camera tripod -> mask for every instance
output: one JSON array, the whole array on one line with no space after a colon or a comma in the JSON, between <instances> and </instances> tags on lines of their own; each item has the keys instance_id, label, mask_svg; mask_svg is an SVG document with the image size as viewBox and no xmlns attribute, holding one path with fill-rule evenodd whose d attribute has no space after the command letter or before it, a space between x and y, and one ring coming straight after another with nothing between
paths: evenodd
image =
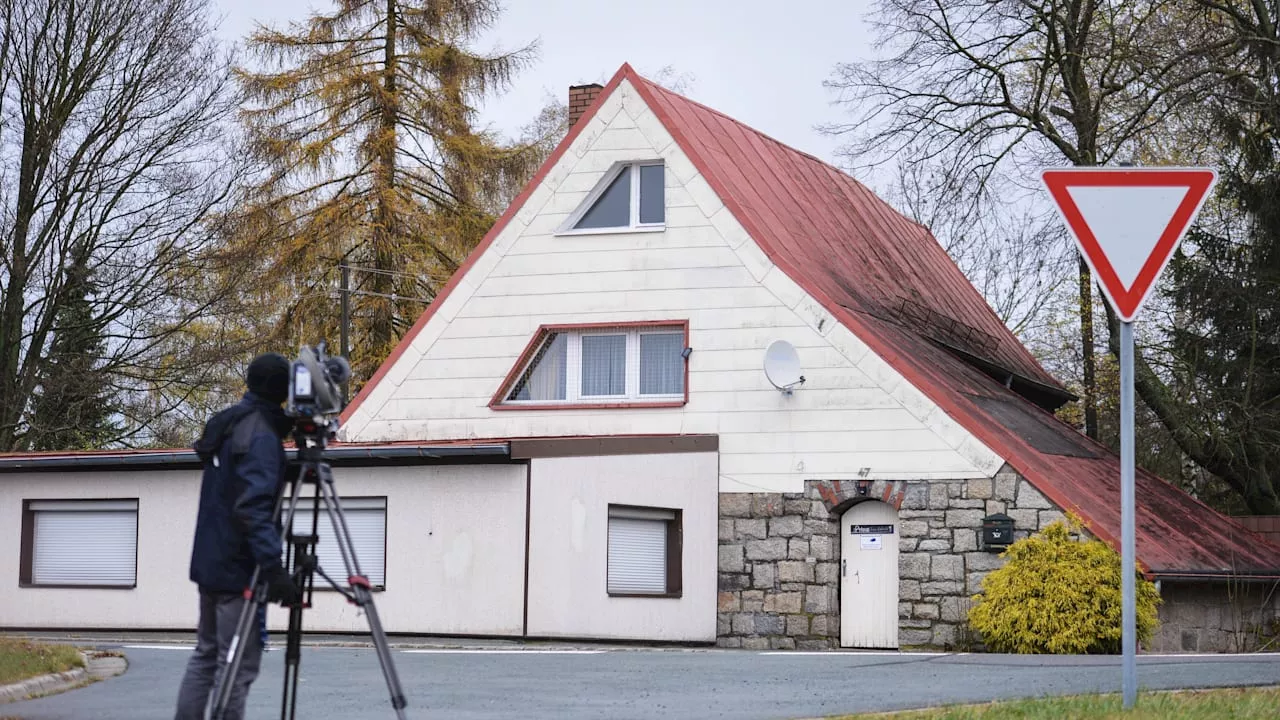
<instances>
[{"instance_id":1,"label":"camera tripod","mask_svg":"<svg viewBox=\"0 0 1280 720\"><path fill-rule=\"evenodd\" d=\"M366 613L376 651L398 720L405 720L404 708L407 704L373 600L369 581L361 571L338 495L335 489L331 469L323 456L324 440L318 429L309 424L295 430L298 452L299 472L291 475L277 498L273 519L278 527L284 514L283 531L286 550L285 569L292 568L292 575L302 592L298 602L290 606L286 645L282 720L293 720L295 716L301 651L303 609L311 605L315 573L319 573L329 585ZM254 572L231 644L227 652L227 663L215 679L208 715L211 720L223 720L244 653L245 643L255 637L258 610L267 604L267 584L258 567ZM315 552L321 503L328 515L347 574L347 588L342 587L319 566ZM310 535L294 534L294 520L305 484L315 485L311 501ZM286 493L290 500L285 508Z\"/></svg>"}]
</instances>

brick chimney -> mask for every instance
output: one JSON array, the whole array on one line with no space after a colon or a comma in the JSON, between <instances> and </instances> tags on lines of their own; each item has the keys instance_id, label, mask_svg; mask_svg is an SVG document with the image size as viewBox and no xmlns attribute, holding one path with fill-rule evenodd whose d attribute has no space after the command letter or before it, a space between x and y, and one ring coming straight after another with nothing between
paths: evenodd
<instances>
[{"instance_id":1,"label":"brick chimney","mask_svg":"<svg viewBox=\"0 0 1280 720\"><path fill-rule=\"evenodd\" d=\"M572 128L603 90L603 86L599 84L593 84L570 86L568 106L568 120L569 128Z\"/></svg>"}]
</instances>

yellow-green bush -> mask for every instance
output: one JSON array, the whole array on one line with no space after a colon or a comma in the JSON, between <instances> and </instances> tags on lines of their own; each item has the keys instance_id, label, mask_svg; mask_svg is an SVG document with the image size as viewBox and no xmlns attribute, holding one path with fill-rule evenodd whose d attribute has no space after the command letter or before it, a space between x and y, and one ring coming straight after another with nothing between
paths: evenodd
<instances>
[{"instance_id":1,"label":"yellow-green bush","mask_svg":"<svg viewBox=\"0 0 1280 720\"><path fill-rule=\"evenodd\" d=\"M985 646L994 652L1067 654L1074 653L1120 653L1122 640L1122 608L1121 557L1110 546L1097 539L1081 541L1071 535L1080 528L1075 518L1069 522L1055 522L1037 535L1013 543L1003 554L1006 565L990 573L982 582L982 593L973 597L975 604L969 612L970 627L980 633ZM1148 640L1157 623L1157 607L1161 600L1153 584L1138 576L1136 584L1137 636L1140 642Z\"/></svg>"}]
</instances>

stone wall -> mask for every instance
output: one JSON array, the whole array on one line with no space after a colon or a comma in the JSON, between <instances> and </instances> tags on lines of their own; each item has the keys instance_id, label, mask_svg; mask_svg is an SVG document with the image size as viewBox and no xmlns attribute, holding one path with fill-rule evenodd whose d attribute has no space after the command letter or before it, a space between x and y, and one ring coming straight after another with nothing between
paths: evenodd
<instances>
[{"instance_id":1,"label":"stone wall","mask_svg":"<svg viewBox=\"0 0 1280 720\"><path fill-rule=\"evenodd\" d=\"M1280 580L1265 582L1161 582L1160 592L1163 602L1159 610L1160 624L1145 651L1158 652L1251 652L1261 650L1280 650Z\"/></svg>"},{"instance_id":2,"label":"stone wall","mask_svg":"<svg viewBox=\"0 0 1280 720\"><path fill-rule=\"evenodd\" d=\"M877 500L894 505L899 510L899 646L963 647L966 643L964 629L970 598L983 578L1002 563L997 556L978 547L982 520L985 515L1004 512L1015 520L1015 538L1022 538L1063 517L1059 509L1007 466L992 479L894 482L809 481L803 494L729 493L720 495L718 645L754 649L816 649L839 647L839 530L841 514L858 501Z\"/></svg>"}]
</instances>

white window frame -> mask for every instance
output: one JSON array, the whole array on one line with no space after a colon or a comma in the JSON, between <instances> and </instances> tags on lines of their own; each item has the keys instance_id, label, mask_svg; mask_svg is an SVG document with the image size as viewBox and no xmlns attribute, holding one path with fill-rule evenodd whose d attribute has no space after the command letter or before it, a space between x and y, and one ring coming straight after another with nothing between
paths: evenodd
<instances>
[{"instance_id":1,"label":"white window frame","mask_svg":"<svg viewBox=\"0 0 1280 720\"><path fill-rule=\"evenodd\" d=\"M664 334L679 335L683 341L685 330L682 326L648 326L553 330L545 336L530 360L521 368L514 381L504 392L503 405L604 404L627 404L664 403L685 400L687 377L682 378L682 390L676 393L640 394L640 336L648 334ZM587 336L611 336L624 335L626 339L624 382L624 393L620 395L582 395L582 337ZM541 352L553 335L564 335L566 339L566 398L554 400L513 400L510 396L515 387L539 358Z\"/></svg>"},{"instance_id":2,"label":"white window frame","mask_svg":"<svg viewBox=\"0 0 1280 720\"><path fill-rule=\"evenodd\" d=\"M665 182L666 177L664 160L646 160L619 163L608 171L580 205L558 229L555 235L585 235L642 232L660 232L666 229ZM622 172L630 172L630 196L629 225L595 228L575 228L577 224ZM643 223L639 222L640 210L640 168L649 166L664 166L664 193L663 222L655 223Z\"/></svg>"}]
</instances>

